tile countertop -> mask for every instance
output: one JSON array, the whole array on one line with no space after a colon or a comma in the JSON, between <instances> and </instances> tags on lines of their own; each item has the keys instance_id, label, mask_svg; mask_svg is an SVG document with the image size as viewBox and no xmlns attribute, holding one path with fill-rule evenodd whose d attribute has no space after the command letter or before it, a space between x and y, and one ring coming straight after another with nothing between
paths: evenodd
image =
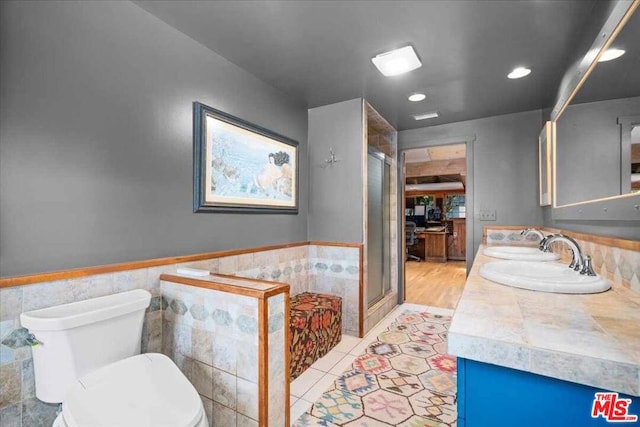
<instances>
[{"instance_id":1,"label":"tile countertop","mask_svg":"<svg viewBox=\"0 0 640 427\"><path fill-rule=\"evenodd\" d=\"M640 397L640 294L622 287L614 288L599 294L573 295L536 292L497 284L480 277L478 270L484 263L498 260L481 254L486 245L481 245L467 280L465 288L454 314L448 337L448 352L455 356L520 370Z\"/></svg>"}]
</instances>

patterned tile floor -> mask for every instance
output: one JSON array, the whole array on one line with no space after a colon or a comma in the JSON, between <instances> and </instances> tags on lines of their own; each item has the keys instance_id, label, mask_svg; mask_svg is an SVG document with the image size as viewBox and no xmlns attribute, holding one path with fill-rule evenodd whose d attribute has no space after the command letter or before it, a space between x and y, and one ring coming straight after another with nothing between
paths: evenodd
<instances>
[{"instance_id":1,"label":"patterned tile floor","mask_svg":"<svg viewBox=\"0 0 640 427\"><path fill-rule=\"evenodd\" d=\"M455 358L446 354L447 332L453 311L411 304L405 304L398 307L362 340L346 336L338 346L292 383L291 396L293 427L324 426L408 426L456 426L456 371Z\"/></svg>"}]
</instances>

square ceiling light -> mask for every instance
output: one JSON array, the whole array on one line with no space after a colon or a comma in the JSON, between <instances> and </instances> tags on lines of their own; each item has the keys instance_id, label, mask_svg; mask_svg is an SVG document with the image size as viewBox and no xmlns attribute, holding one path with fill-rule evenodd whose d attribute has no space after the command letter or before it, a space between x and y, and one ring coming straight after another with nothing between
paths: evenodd
<instances>
[{"instance_id":1,"label":"square ceiling light","mask_svg":"<svg viewBox=\"0 0 640 427\"><path fill-rule=\"evenodd\" d=\"M412 46L409 45L401 48L380 54L372 58L372 62L383 75L388 77L403 74L423 66Z\"/></svg>"}]
</instances>

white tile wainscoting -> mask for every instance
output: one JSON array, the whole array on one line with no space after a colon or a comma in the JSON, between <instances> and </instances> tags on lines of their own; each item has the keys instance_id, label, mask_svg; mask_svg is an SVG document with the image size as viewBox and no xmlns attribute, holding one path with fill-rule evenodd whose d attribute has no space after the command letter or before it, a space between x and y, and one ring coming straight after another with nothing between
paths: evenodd
<instances>
[{"instance_id":1,"label":"white tile wainscoting","mask_svg":"<svg viewBox=\"0 0 640 427\"><path fill-rule=\"evenodd\" d=\"M36 399L30 346L26 342L26 330L20 327L19 318L20 312L63 304L134 289L145 289L152 293L151 305L146 314L142 339L142 351L147 352L161 352L170 326L178 328L177 323L167 318L167 313L173 312L160 284L160 274L175 273L178 267L204 268L211 272L285 283L289 285L292 295L306 291L336 294L344 299L343 334L358 335L361 329L360 296L362 292L362 244L333 244L329 242L301 242L228 254L224 252L198 255L196 261L175 262L190 257L143 261L126 269L117 264L110 273L110 265L69 272L68 277L60 280L40 280L38 276L59 277L58 273L0 279L0 379L0 417L3 425L28 427L34 425L51 425L58 405L46 404ZM207 388L200 387L207 411L217 410L232 419L231 413L220 403L209 398ZM192 348L200 348L199 333L190 335ZM186 312L183 317L198 321L197 316L203 314L195 310ZM221 369L218 381L224 381L224 373L230 373ZM185 361L178 356L173 360L180 366ZM243 419L237 416L236 423L243 426ZM219 357L224 352L213 350ZM180 312L182 307L176 306Z\"/></svg>"}]
</instances>

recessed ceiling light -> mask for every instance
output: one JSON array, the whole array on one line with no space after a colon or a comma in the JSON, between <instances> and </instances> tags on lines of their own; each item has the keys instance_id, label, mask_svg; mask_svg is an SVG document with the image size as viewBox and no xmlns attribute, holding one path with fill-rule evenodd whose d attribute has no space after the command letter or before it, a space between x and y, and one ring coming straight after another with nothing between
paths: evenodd
<instances>
[{"instance_id":1,"label":"recessed ceiling light","mask_svg":"<svg viewBox=\"0 0 640 427\"><path fill-rule=\"evenodd\" d=\"M408 100L414 102L418 102L423 100L426 99L426 95L422 93L413 93L415 94L411 94L408 98Z\"/></svg>"},{"instance_id":2,"label":"recessed ceiling light","mask_svg":"<svg viewBox=\"0 0 640 427\"><path fill-rule=\"evenodd\" d=\"M516 79L524 77L530 74L531 73L531 69L523 67L518 67L513 70L513 71L509 73L507 77L510 79Z\"/></svg>"},{"instance_id":3,"label":"recessed ceiling light","mask_svg":"<svg viewBox=\"0 0 640 427\"><path fill-rule=\"evenodd\" d=\"M610 48L605 51L600 57L598 61L599 62L603 62L613 60L618 58L625 54L625 50L614 48Z\"/></svg>"},{"instance_id":4,"label":"recessed ceiling light","mask_svg":"<svg viewBox=\"0 0 640 427\"><path fill-rule=\"evenodd\" d=\"M422 66L422 64L418 58L412 46L405 46L405 47L380 54L371 59L373 63L384 76L396 76L416 69Z\"/></svg>"},{"instance_id":5,"label":"recessed ceiling light","mask_svg":"<svg viewBox=\"0 0 640 427\"><path fill-rule=\"evenodd\" d=\"M413 116L415 120L422 120L426 119L435 118L439 117L439 114L436 110L435 112L431 112Z\"/></svg>"}]
</instances>

